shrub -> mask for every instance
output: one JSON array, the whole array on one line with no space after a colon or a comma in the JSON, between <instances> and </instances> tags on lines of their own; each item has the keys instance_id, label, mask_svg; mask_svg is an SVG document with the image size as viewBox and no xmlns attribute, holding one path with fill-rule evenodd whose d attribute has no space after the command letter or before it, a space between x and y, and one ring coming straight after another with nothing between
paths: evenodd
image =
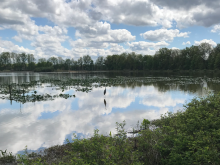
<instances>
[{"instance_id":1,"label":"shrub","mask_svg":"<svg viewBox=\"0 0 220 165\"><path fill-rule=\"evenodd\" d=\"M220 151L220 106L219 102L220 98L220 94L210 94L205 98L195 98L189 103L185 107L185 111L176 113L177 114L168 113L168 115L162 115L160 120L153 122L159 129L163 137L159 139L158 144L157 142L156 147L160 152L162 156L162 163L167 164L220 164L219 149Z\"/></svg>"}]
</instances>

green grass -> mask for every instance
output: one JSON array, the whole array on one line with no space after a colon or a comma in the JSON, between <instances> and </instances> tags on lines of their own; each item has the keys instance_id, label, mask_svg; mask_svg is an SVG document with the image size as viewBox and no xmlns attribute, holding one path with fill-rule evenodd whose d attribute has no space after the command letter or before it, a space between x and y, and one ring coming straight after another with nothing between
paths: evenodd
<instances>
[{"instance_id":1,"label":"green grass","mask_svg":"<svg viewBox=\"0 0 220 165\"><path fill-rule=\"evenodd\" d=\"M42 153L27 153L27 147L24 155L19 155L15 158L11 153L7 155L5 151L1 157L0 155L0 164L8 162L10 160L16 164L56 164L101 165L105 164L108 165L112 164L129 165L129 164L136 165L146 164L147 165L168 165L189 165L187 164L204 165L208 164L215 165L220 164L220 94L209 94L208 96L200 98L195 98L185 106L185 111L174 113L169 113L162 115L160 119L149 122L146 118L134 132L139 134L135 137L131 138L127 138L127 133L124 128L126 123L116 123L117 137L116 135L112 136L111 133L107 136L99 135L97 128L94 132L94 136L89 139L78 139L75 135L74 142L59 146L54 146L44 150Z\"/></svg>"}]
</instances>

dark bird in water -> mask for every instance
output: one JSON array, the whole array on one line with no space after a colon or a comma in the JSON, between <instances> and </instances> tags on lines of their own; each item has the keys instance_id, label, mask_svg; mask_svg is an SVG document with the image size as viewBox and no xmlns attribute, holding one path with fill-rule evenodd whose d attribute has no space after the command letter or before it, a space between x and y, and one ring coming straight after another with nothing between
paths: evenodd
<instances>
[{"instance_id":1,"label":"dark bird in water","mask_svg":"<svg viewBox=\"0 0 220 165\"><path fill-rule=\"evenodd\" d=\"M104 102L105 108L106 110L106 100L104 98Z\"/></svg>"},{"instance_id":2,"label":"dark bird in water","mask_svg":"<svg viewBox=\"0 0 220 165\"><path fill-rule=\"evenodd\" d=\"M104 94L105 96L106 93L106 89L105 87Z\"/></svg>"}]
</instances>

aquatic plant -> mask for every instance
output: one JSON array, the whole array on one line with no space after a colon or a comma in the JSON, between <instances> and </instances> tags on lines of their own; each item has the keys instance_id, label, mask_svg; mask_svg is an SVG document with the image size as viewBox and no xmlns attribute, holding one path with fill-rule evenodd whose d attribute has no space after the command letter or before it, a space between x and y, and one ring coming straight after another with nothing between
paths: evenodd
<instances>
[{"instance_id":1,"label":"aquatic plant","mask_svg":"<svg viewBox=\"0 0 220 165\"><path fill-rule=\"evenodd\" d=\"M67 77L62 77L62 79L54 78L43 78L37 81L33 81L25 83L19 84L14 83L10 84L0 84L0 95L0 99L5 99L9 100L23 103L30 102L42 101L53 100L56 98L61 97L66 99L71 97L75 97L75 95L59 94L55 96L51 96L50 94L37 94L36 88L40 88L44 84L48 84L47 87L51 87L52 89L59 90L62 92L71 88L75 90L75 92L86 92L86 93L90 92L95 88L105 88L104 95L106 91L106 87L133 85L137 86L138 84L142 84L146 85L155 83L159 85L159 90L163 91L165 87L161 88L159 84L162 82L168 87L172 88L177 87L181 88L182 87L185 91L185 86L189 85L202 84L211 82L216 84L220 83L220 79L216 77L215 78L199 77L194 78L190 77L132 77L126 77L118 76L115 78L102 78L98 77L88 78L75 78L75 79ZM31 96L30 92L34 92Z\"/></svg>"}]
</instances>

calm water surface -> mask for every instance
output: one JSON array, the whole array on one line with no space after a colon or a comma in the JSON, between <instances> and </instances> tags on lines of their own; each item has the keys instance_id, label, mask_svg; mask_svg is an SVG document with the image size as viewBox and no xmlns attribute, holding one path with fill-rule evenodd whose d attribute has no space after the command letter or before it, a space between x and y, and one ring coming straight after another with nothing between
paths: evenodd
<instances>
[{"instance_id":1,"label":"calm water surface","mask_svg":"<svg viewBox=\"0 0 220 165\"><path fill-rule=\"evenodd\" d=\"M194 96L204 96L207 90L205 88L209 90L220 91L218 82L208 82L200 76L203 80L198 84L179 85L171 84L161 81L147 84L141 83L132 83L117 85L113 87L107 87L105 96L103 95L104 87L98 88L93 88L91 92L85 92L77 91L73 88L68 88L63 91L50 86L50 84L42 84L31 89L32 92L36 90L38 94L43 94L47 93L53 95L62 93L65 94L77 95L68 99L60 98L46 101L22 103L0 98L0 150L6 149L14 154L19 153L27 146L29 150L35 151L47 147L64 144L66 139L72 140L74 132L81 138L87 138L93 135L94 129L98 128L100 133L106 135L110 132L116 133L115 126L116 121L120 123L124 120L126 121L126 129L136 126L138 120L141 121L145 118L150 120L160 118L160 115L169 111L174 112L183 109L183 104L188 103ZM165 77L173 77L172 75L166 76L162 75L150 75L141 73L137 74L113 73L80 74L48 73L41 74L37 73L30 73L0 73L0 84L21 83L28 82L45 78L56 78L61 79L66 76L73 78L90 78L94 77L107 78L114 78L118 76L134 77L138 79L138 77L158 78ZM106 105L103 103L105 98ZM183 77L177 75L174 77ZM190 76L185 77L192 78Z\"/></svg>"}]
</instances>

